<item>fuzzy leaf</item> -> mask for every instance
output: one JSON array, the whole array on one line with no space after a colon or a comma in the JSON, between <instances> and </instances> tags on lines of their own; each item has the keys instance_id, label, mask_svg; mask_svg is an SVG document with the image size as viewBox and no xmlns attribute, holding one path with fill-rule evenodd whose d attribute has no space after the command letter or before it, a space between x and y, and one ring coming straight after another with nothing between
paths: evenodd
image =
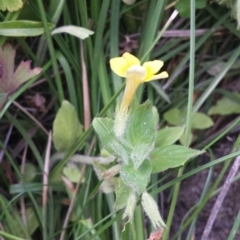
<instances>
[{"instance_id":1,"label":"fuzzy leaf","mask_svg":"<svg viewBox=\"0 0 240 240\"><path fill-rule=\"evenodd\" d=\"M130 187L124 184L121 178L120 179L119 177L118 182L115 192L116 196L116 200L114 204L114 208L117 210L119 210L125 207L127 204L128 199L132 191Z\"/></svg>"},{"instance_id":2,"label":"fuzzy leaf","mask_svg":"<svg viewBox=\"0 0 240 240\"><path fill-rule=\"evenodd\" d=\"M23 3L22 0L0 0L0 9L1 11L5 11L8 10L10 12L17 11L21 8L23 7Z\"/></svg>"},{"instance_id":3,"label":"fuzzy leaf","mask_svg":"<svg viewBox=\"0 0 240 240\"><path fill-rule=\"evenodd\" d=\"M129 161L129 156L132 150L128 143L123 139L117 138L114 133L114 122L112 119L104 118L94 118L93 123L92 123L95 130L99 136L104 147L109 153L117 157L121 157L127 165Z\"/></svg>"},{"instance_id":4,"label":"fuzzy leaf","mask_svg":"<svg viewBox=\"0 0 240 240\"><path fill-rule=\"evenodd\" d=\"M208 114L211 115L217 114L221 115L238 114L240 113L240 104L235 101L232 100L227 97L224 97L219 100L218 100L216 105L211 107L209 110ZM240 94L234 94L234 96L238 98L240 101Z\"/></svg>"},{"instance_id":5,"label":"fuzzy leaf","mask_svg":"<svg viewBox=\"0 0 240 240\"><path fill-rule=\"evenodd\" d=\"M88 29L76 26L64 26L53 30L51 33L53 35L61 33L67 33L74 36L78 37L78 38L83 40L84 39L88 37L94 33L93 31L88 30Z\"/></svg>"},{"instance_id":6,"label":"fuzzy leaf","mask_svg":"<svg viewBox=\"0 0 240 240\"><path fill-rule=\"evenodd\" d=\"M156 121L154 121L152 105L149 101L141 105L130 114L128 121L130 121L126 130L127 134L127 138L132 146L137 146L141 144L153 144L151 143L155 141L156 135L155 137L156 129Z\"/></svg>"},{"instance_id":7,"label":"fuzzy leaf","mask_svg":"<svg viewBox=\"0 0 240 240\"><path fill-rule=\"evenodd\" d=\"M53 139L54 145L58 152L66 152L73 146L77 139L81 136L83 132L83 128L78 119L78 117L75 109L73 105L67 101L65 100L64 100L61 107L58 111L53 124Z\"/></svg>"},{"instance_id":8,"label":"fuzzy leaf","mask_svg":"<svg viewBox=\"0 0 240 240\"><path fill-rule=\"evenodd\" d=\"M156 137L156 130L158 119L158 115L155 108L153 108L151 103L148 101L141 105L130 114L128 121L128 125L126 129L126 139L128 143L132 146L133 150L131 154L131 159L134 165L134 168L137 169L141 164L148 156L152 149L153 149Z\"/></svg>"},{"instance_id":9,"label":"fuzzy leaf","mask_svg":"<svg viewBox=\"0 0 240 240\"><path fill-rule=\"evenodd\" d=\"M0 109L2 108L4 104L7 100L8 96L16 91L20 86L23 83L39 74L41 72L41 68L35 68L31 70L30 67L31 61L22 61L16 69L15 71L15 68L14 63L16 51L15 50L10 44L6 44L4 47L0 48Z\"/></svg>"},{"instance_id":10,"label":"fuzzy leaf","mask_svg":"<svg viewBox=\"0 0 240 240\"><path fill-rule=\"evenodd\" d=\"M0 35L4 36L17 37L22 37L37 36L41 35L45 33L45 30L42 22L31 21L21 20L17 20L13 21L10 21L0 22ZM48 23L48 26L50 30L54 28L55 25L51 23Z\"/></svg>"},{"instance_id":11,"label":"fuzzy leaf","mask_svg":"<svg viewBox=\"0 0 240 240\"><path fill-rule=\"evenodd\" d=\"M191 127L194 129L206 129L212 126L213 126L214 123L213 123L212 119L205 114L203 113L198 112L194 114L191 121L192 121L191 123Z\"/></svg>"},{"instance_id":12,"label":"fuzzy leaf","mask_svg":"<svg viewBox=\"0 0 240 240\"><path fill-rule=\"evenodd\" d=\"M120 171L120 175L123 181L126 185L131 187L134 191L134 192L137 191L138 193L142 193L145 191L147 186L149 182L150 175L152 171L152 169L151 162L147 159L145 159L139 168L136 170L133 165L123 165Z\"/></svg>"},{"instance_id":13,"label":"fuzzy leaf","mask_svg":"<svg viewBox=\"0 0 240 240\"><path fill-rule=\"evenodd\" d=\"M193 149L178 145L173 145L171 146L166 146L161 148L157 148L153 150L150 156L151 161L152 165L153 173L156 173L164 171L170 168L173 168L178 167L183 165L191 158L198 156L198 155L203 153L205 151L201 151Z\"/></svg>"},{"instance_id":14,"label":"fuzzy leaf","mask_svg":"<svg viewBox=\"0 0 240 240\"><path fill-rule=\"evenodd\" d=\"M179 140L184 130L184 127L165 127L164 129L160 129L157 134L155 145L155 148L160 147L169 146L176 142L178 140Z\"/></svg>"}]
</instances>

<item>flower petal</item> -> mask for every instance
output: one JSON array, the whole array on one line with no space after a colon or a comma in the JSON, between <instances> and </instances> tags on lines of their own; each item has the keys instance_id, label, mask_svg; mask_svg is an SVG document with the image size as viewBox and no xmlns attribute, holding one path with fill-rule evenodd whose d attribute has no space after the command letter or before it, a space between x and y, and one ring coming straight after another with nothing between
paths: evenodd
<instances>
[{"instance_id":1,"label":"flower petal","mask_svg":"<svg viewBox=\"0 0 240 240\"><path fill-rule=\"evenodd\" d=\"M127 61L128 67L131 67L133 65L140 65L140 63L139 59L134 56L131 54L127 52L123 54L122 57Z\"/></svg>"},{"instance_id":2,"label":"flower petal","mask_svg":"<svg viewBox=\"0 0 240 240\"><path fill-rule=\"evenodd\" d=\"M122 57L115 57L117 58L112 58L110 61L110 66L113 71L114 72L118 75L122 77L125 77L125 74L128 67L127 61Z\"/></svg>"},{"instance_id":3,"label":"flower petal","mask_svg":"<svg viewBox=\"0 0 240 240\"><path fill-rule=\"evenodd\" d=\"M153 75L157 73L162 67L164 65L163 61L159 60L155 60L153 61L146 62L143 64L143 68L144 66L148 71L149 73Z\"/></svg>"},{"instance_id":4,"label":"flower petal","mask_svg":"<svg viewBox=\"0 0 240 240\"><path fill-rule=\"evenodd\" d=\"M165 71L163 72L159 73L161 74L154 75L150 78L146 78L145 81L146 82L148 82L154 80L167 78L169 76L167 72Z\"/></svg>"}]
</instances>

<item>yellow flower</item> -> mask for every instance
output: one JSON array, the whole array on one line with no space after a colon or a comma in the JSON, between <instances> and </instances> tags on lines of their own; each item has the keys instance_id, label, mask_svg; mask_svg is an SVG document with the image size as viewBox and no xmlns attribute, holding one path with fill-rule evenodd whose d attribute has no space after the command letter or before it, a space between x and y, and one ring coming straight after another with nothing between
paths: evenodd
<instances>
[{"instance_id":1,"label":"yellow flower","mask_svg":"<svg viewBox=\"0 0 240 240\"><path fill-rule=\"evenodd\" d=\"M133 97L138 87L141 83L148 82L152 80L167 78L169 74L165 71L157 74L163 65L163 61L157 60L146 62L141 66L139 59L129 53L125 52L122 57L117 57L110 60L110 65L112 70L118 75L126 78L126 85L124 94L122 102L119 110L123 113L127 113L129 105L130 105Z\"/></svg>"}]
</instances>

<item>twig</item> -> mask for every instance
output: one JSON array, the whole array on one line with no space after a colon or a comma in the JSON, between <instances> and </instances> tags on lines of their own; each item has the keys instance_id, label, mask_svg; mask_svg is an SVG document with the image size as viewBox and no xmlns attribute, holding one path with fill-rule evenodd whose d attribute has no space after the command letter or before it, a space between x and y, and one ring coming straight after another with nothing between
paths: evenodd
<instances>
[{"instance_id":1,"label":"twig","mask_svg":"<svg viewBox=\"0 0 240 240\"><path fill-rule=\"evenodd\" d=\"M60 238L59 240L64 240L66 230L65 232L65 230L66 228L71 215L74 205L77 195L79 189L86 169L87 164L83 164L80 174L79 180L76 186L74 193L73 193L71 201L64 221L63 227ZM90 155L90 153L92 150L95 141L93 140L88 151L87 155Z\"/></svg>"},{"instance_id":2,"label":"twig","mask_svg":"<svg viewBox=\"0 0 240 240\"><path fill-rule=\"evenodd\" d=\"M51 149L52 135L51 130L48 134L48 140L44 164L43 181L42 197L43 217L43 239L47 239L47 225L46 227L47 221L46 223L47 217L47 203L48 185L49 169L50 159Z\"/></svg>"},{"instance_id":3,"label":"twig","mask_svg":"<svg viewBox=\"0 0 240 240\"><path fill-rule=\"evenodd\" d=\"M16 157L19 153L20 152L21 152L25 145L26 140L24 139L22 139L16 146L13 150L12 153L13 157ZM48 112L52 107L54 104L56 100L56 97L52 99L52 100L47 107L45 112L40 115L39 120L43 119L43 118ZM36 133L38 129L39 128L33 127L28 131L28 134L30 137L34 136L35 132Z\"/></svg>"},{"instance_id":4,"label":"twig","mask_svg":"<svg viewBox=\"0 0 240 240\"><path fill-rule=\"evenodd\" d=\"M8 142L10 138L12 132L13 126L13 124L11 124L6 136L4 143L4 145L5 149L8 144ZM4 155L4 151L2 149L0 152L0 162L1 164Z\"/></svg>"},{"instance_id":5,"label":"twig","mask_svg":"<svg viewBox=\"0 0 240 240\"><path fill-rule=\"evenodd\" d=\"M50 157L51 151L51 147L52 135L51 130L48 135L48 140L46 152L45 159L43 178L43 186L42 203L43 207L46 206L47 200L48 181L49 171Z\"/></svg>"},{"instance_id":6,"label":"twig","mask_svg":"<svg viewBox=\"0 0 240 240\"><path fill-rule=\"evenodd\" d=\"M42 129L45 134L48 135L48 132L38 120L32 115L27 111L23 108L25 107L23 107L15 101L12 103L24 113L31 119L33 120L40 129Z\"/></svg>"},{"instance_id":7,"label":"twig","mask_svg":"<svg viewBox=\"0 0 240 240\"><path fill-rule=\"evenodd\" d=\"M89 91L88 82L86 66L84 58L84 52L83 43L81 40L81 46L80 44L81 52L81 56L82 74L82 83L83 89L82 87L83 95L84 113L84 129L86 130L90 124L91 120L90 111L90 106Z\"/></svg>"},{"instance_id":8,"label":"twig","mask_svg":"<svg viewBox=\"0 0 240 240\"><path fill-rule=\"evenodd\" d=\"M240 156L238 156L235 160L226 179L219 195L216 201L209 217L203 233L201 240L207 240L211 231L213 225L215 221L217 215L219 211L227 193L236 174L239 168L240 164Z\"/></svg>"}]
</instances>

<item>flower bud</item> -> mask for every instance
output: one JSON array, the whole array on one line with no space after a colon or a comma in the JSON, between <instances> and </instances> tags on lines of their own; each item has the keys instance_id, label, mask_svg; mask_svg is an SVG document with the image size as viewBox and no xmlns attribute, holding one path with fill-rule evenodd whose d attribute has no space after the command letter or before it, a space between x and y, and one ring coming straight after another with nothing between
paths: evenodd
<instances>
[{"instance_id":1,"label":"flower bud","mask_svg":"<svg viewBox=\"0 0 240 240\"><path fill-rule=\"evenodd\" d=\"M136 203L137 199L135 194L133 193L132 193L129 198L127 204L125 211L123 215L123 219L126 218L128 219L128 222L131 222L133 218L134 212L136 205Z\"/></svg>"},{"instance_id":2,"label":"flower bud","mask_svg":"<svg viewBox=\"0 0 240 240\"><path fill-rule=\"evenodd\" d=\"M151 221L155 229L162 229L166 227L166 226L160 215L157 204L156 203L152 197L146 192L145 191L142 195L142 206L147 215Z\"/></svg>"}]
</instances>

